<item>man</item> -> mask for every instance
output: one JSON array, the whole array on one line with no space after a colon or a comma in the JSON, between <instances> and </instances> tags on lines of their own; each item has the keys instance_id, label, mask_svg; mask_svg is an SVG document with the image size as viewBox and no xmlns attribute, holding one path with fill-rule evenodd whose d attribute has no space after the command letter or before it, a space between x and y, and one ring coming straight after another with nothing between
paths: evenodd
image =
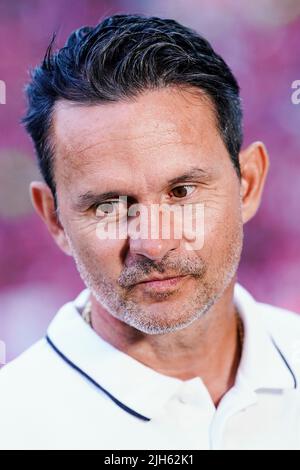
<instances>
[{"instance_id":1,"label":"man","mask_svg":"<svg viewBox=\"0 0 300 470\"><path fill-rule=\"evenodd\" d=\"M44 181L31 183L31 201L59 247L73 258L87 288L75 299L62 307L50 325L46 336L0 372L0 447L5 448L186 449L300 449L299 341L300 319L296 314L257 302L236 280L243 242L243 225L255 215L260 203L269 163L264 144L256 142L242 150L241 109L238 84L227 65L197 33L172 20L134 15L114 15L94 27L84 27L72 33L64 47L56 52L49 48L42 64L35 69L27 91L29 106L24 122L33 140ZM174 236L176 228L182 228L180 236Z\"/></svg>"}]
</instances>

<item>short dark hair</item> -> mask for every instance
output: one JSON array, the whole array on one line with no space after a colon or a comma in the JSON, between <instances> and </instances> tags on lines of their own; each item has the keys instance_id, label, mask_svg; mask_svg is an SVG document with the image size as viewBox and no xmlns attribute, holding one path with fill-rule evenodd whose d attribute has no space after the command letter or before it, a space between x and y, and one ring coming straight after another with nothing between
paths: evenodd
<instances>
[{"instance_id":1,"label":"short dark hair","mask_svg":"<svg viewBox=\"0 0 300 470\"><path fill-rule=\"evenodd\" d=\"M94 27L85 26L74 31L67 40L65 46L57 51L52 51L55 35L49 45L42 63L31 72L31 80L26 89L28 104L27 113L22 120L34 143L40 170L45 181L51 189L56 201L56 190L53 172L54 145L50 138L53 109L56 102L63 99L88 105L122 100L134 97L146 90L171 86L198 87L210 98L215 108L218 129L240 179L239 153L242 143L242 113L238 84L230 69L221 57L215 53L208 41L195 31L180 24L174 20L133 14L118 14L106 18Z\"/></svg>"}]
</instances>

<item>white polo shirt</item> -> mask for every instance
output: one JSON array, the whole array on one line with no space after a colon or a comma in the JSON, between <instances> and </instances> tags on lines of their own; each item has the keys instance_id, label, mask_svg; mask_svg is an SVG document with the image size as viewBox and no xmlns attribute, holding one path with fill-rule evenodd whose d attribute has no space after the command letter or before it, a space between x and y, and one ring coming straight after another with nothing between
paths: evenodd
<instances>
[{"instance_id":1,"label":"white polo shirt","mask_svg":"<svg viewBox=\"0 0 300 470\"><path fill-rule=\"evenodd\" d=\"M160 374L113 347L97 335L82 319L79 312L83 307L89 295L87 288L75 300L64 305L58 312L48 329L47 336L1 370L0 375L0 449L97 449L114 450L118 449L175 450L217 449L300 449L300 315L258 302L237 282L234 292L234 301L243 320L245 328L244 348L234 387L227 392L216 409L206 387L199 376L185 381Z\"/></svg>"}]
</instances>

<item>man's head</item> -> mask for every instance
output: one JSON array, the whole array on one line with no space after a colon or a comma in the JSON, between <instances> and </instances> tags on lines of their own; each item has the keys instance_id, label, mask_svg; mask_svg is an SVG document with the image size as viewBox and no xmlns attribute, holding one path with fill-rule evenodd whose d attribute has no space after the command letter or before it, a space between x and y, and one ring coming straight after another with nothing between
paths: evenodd
<instances>
[{"instance_id":1,"label":"man's head","mask_svg":"<svg viewBox=\"0 0 300 470\"><path fill-rule=\"evenodd\" d=\"M53 54L50 48L41 66L36 68L27 90L29 106L24 122L34 142L40 167L45 183L32 183L31 192L33 203L60 247L74 258L81 276L100 304L114 316L146 333L163 333L187 326L212 306L234 278L242 250L243 224L252 217L258 208L268 165L268 159L263 146L259 143L253 144L242 152L241 111L238 85L229 68L202 37L172 20L126 15L118 15L107 19L94 28L86 27L74 32L62 49ZM172 206L201 205L204 209L204 244L201 249L187 250L184 233L182 239L158 237L136 238L132 235L137 220L142 224L139 214L128 217L126 210L136 202L148 207L157 204ZM97 236L99 209L104 202L111 209L100 214L105 221L119 218L126 223L126 238L100 240ZM176 285L164 290L140 282L147 278L179 276L184 276ZM117 197L127 196L126 207Z\"/></svg>"}]
</instances>

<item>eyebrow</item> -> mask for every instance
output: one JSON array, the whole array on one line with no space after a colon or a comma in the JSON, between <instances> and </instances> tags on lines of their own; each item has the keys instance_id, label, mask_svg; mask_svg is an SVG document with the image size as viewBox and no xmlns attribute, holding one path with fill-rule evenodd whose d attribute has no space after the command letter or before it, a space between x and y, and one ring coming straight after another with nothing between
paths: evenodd
<instances>
[{"instance_id":1,"label":"eyebrow","mask_svg":"<svg viewBox=\"0 0 300 470\"><path fill-rule=\"evenodd\" d=\"M204 179L206 180L210 178L212 174L211 170L198 168L197 167L193 167L187 172L177 177L170 179L167 184L171 186L173 185L195 179L199 179L203 180Z\"/></svg>"},{"instance_id":2,"label":"eyebrow","mask_svg":"<svg viewBox=\"0 0 300 470\"><path fill-rule=\"evenodd\" d=\"M84 193L79 195L75 204L75 209L79 210L83 210L90 207L94 204L98 204L106 201L112 199L117 199L121 196L126 196L129 198L134 199L133 195L126 194L126 191L109 191L97 194L96 194L91 191L88 191ZM193 180L201 179L203 181L208 180L212 174L211 170L204 169L193 167L188 171L179 176L173 178L167 181L167 185L172 186L176 184L187 182Z\"/></svg>"}]
</instances>

